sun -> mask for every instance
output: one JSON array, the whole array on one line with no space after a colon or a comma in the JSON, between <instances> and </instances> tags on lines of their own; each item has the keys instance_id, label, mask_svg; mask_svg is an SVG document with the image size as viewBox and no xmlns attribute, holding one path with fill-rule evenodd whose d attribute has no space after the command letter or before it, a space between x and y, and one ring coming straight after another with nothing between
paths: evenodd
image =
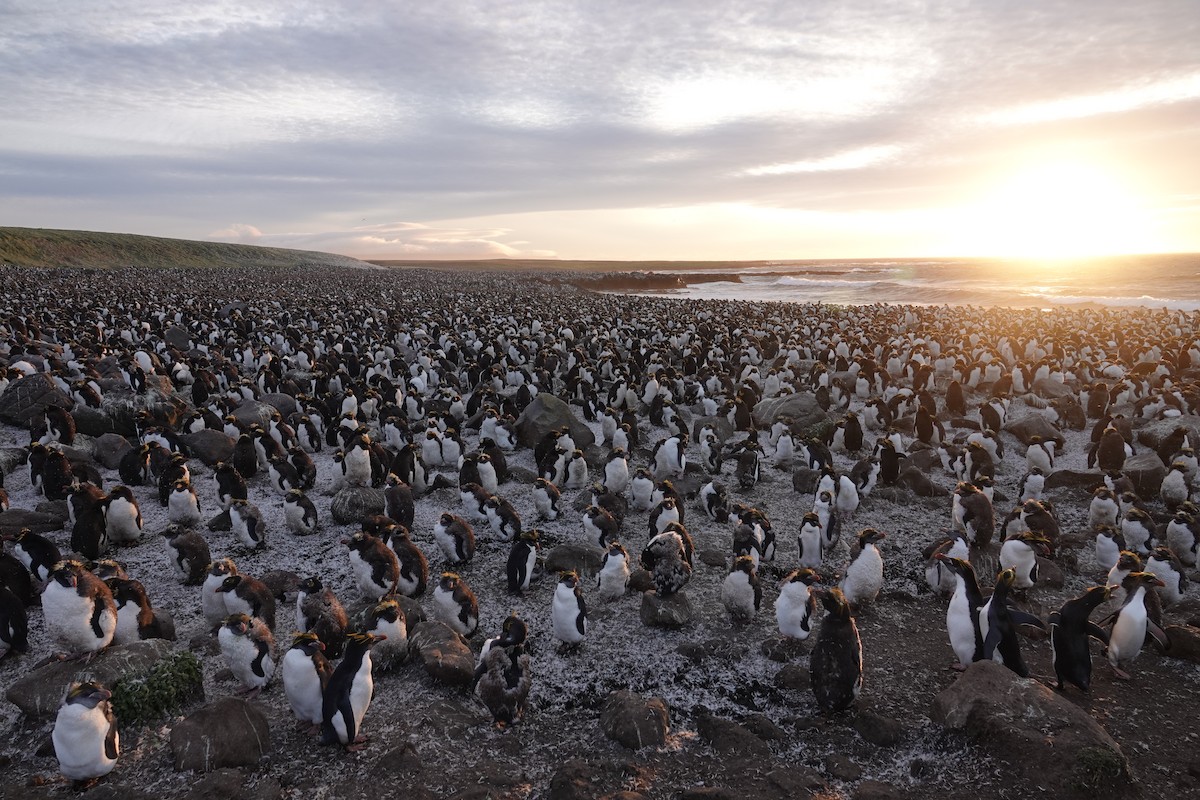
<instances>
[{"instance_id":1,"label":"sun","mask_svg":"<svg viewBox=\"0 0 1200 800\"><path fill-rule=\"evenodd\" d=\"M1055 259L1152 252L1159 249L1149 215L1136 194L1112 173L1099 166L1071 162L1056 162L1023 168L982 191L978 200L962 209L957 244L961 253L980 256Z\"/></svg>"}]
</instances>

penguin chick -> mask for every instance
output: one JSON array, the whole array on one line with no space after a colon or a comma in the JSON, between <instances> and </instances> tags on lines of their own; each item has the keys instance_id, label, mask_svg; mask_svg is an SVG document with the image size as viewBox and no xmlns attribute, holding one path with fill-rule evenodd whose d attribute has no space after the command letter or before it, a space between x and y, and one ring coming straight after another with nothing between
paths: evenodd
<instances>
[{"instance_id":1,"label":"penguin chick","mask_svg":"<svg viewBox=\"0 0 1200 800\"><path fill-rule=\"evenodd\" d=\"M166 538L168 552L173 570L177 578L187 585L201 585L204 581L211 556L209 545L202 535L189 528L172 524L167 526L162 535Z\"/></svg>"},{"instance_id":2,"label":"penguin chick","mask_svg":"<svg viewBox=\"0 0 1200 800\"><path fill-rule=\"evenodd\" d=\"M858 552L853 554L851 562L839 586L846 602L857 608L873 602L883 587L883 561L877 545L887 535L873 528L865 528L858 535Z\"/></svg>"},{"instance_id":3,"label":"penguin chick","mask_svg":"<svg viewBox=\"0 0 1200 800\"><path fill-rule=\"evenodd\" d=\"M293 638L292 646L283 657L281 665L282 680L286 697L300 725L307 725L312 733L318 732L322 718L322 704L324 692L334 668L323 652L325 646L314 633L297 633Z\"/></svg>"},{"instance_id":4,"label":"penguin chick","mask_svg":"<svg viewBox=\"0 0 1200 800\"><path fill-rule=\"evenodd\" d=\"M813 569L802 568L789 573L781 582L779 595L775 603L777 625L781 635L803 641L809 637L814 613L816 609L817 598L811 587L820 581L820 577Z\"/></svg>"},{"instance_id":5,"label":"penguin chick","mask_svg":"<svg viewBox=\"0 0 1200 800\"><path fill-rule=\"evenodd\" d=\"M117 609L110 588L99 578L77 561L64 561L58 563L51 572L42 594L43 615L47 629L55 640L66 647L71 654L89 657L110 644L116 631Z\"/></svg>"},{"instance_id":6,"label":"penguin chick","mask_svg":"<svg viewBox=\"0 0 1200 800\"><path fill-rule=\"evenodd\" d=\"M552 602L552 623L554 636L567 648L573 649L582 643L587 631L587 610L578 574L571 572L566 572L561 574Z\"/></svg>"},{"instance_id":7,"label":"penguin chick","mask_svg":"<svg viewBox=\"0 0 1200 800\"><path fill-rule=\"evenodd\" d=\"M509 647L494 646L486 653L481 664L482 673L476 681L477 694L491 713L496 727L500 729L520 723L526 710L529 692L532 686L531 661L523 646L518 645Z\"/></svg>"},{"instance_id":8,"label":"penguin chick","mask_svg":"<svg viewBox=\"0 0 1200 800\"><path fill-rule=\"evenodd\" d=\"M407 622L405 613L396 600L386 599L369 608L361 631L378 636L378 641L372 652L373 667L380 672L386 672L407 659L408 653Z\"/></svg>"},{"instance_id":9,"label":"penguin chick","mask_svg":"<svg viewBox=\"0 0 1200 800\"><path fill-rule=\"evenodd\" d=\"M111 693L101 683L90 681L82 683L72 683L57 715L51 737L60 772L80 788L85 788L111 772L116 764L120 750L118 726L110 704Z\"/></svg>"},{"instance_id":10,"label":"penguin chick","mask_svg":"<svg viewBox=\"0 0 1200 800\"><path fill-rule=\"evenodd\" d=\"M234 499L231 504L229 510L231 529L241 544L250 549L256 549L265 545L266 541L267 528L260 510L254 505L243 499Z\"/></svg>"},{"instance_id":11,"label":"penguin chick","mask_svg":"<svg viewBox=\"0 0 1200 800\"><path fill-rule=\"evenodd\" d=\"M436 616L456 632L469 638L477 632L479 623L479 609L477 599L467 584L455 573L445 571L434 590L433 597Z\"/></svg>"},{"instance_id":12,"label":"penguin chick","mask_svg":"<svg viewBox=\"0 0 1200 800\"><path fill-rule=\"evenodd\" d=\"M275 672L274 651L274 638L263 619L238 612L227 617L218 635L220 648L229 668L241 684L238 695L256 696L271 680Z\"/></svg>"},{"instance_id":13,"label":"penguin chick","mask_svg":"<svg viewBox=\"0 0 1200 800\"><path fill-rule=\"evenodd\" d=\"M599 596L602 600L610 602L621 598L627 593L630 574L628 554L624 547L617 541L611 541L608 545L597 578L597 587Z\"/></svg>"},{"instance_id":14,"label":"penguin chick","mask_svg":"<svg viewBox=\"0 0 1200 800\"><path fill-rule=\"evenodd\" d=\"M723 582L721 592L721 600L735 621L744 623L752 620L761 605L762 591L753 559L749 556L739 556L735 560L731 570Z\"/></svg>"},{"instance_id":15,"label":"penguin chick","mask_svg":"<svg viewBox=\"0 0 1200 800\"><path fill-rule=\"evenodd\" d=\"M818 633L810 659L811 687L819 709L827 714L843 710L852 705L861 692L863 680L861 639L849 605L840 589L834 588L819 594L820 599L827 612Z\"/></svg>"}]
</instances>

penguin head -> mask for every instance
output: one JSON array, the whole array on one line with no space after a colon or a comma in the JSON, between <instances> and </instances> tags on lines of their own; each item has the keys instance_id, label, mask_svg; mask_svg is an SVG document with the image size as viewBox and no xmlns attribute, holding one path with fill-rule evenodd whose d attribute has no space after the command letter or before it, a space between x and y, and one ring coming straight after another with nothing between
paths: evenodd
<instances>
[{"instance_id":1,"label":"penguin head","mask_svg":"<svg viewBox=\"0 0 1200 800\"><path fill-rule=\"evenodd\" d=\"M235 635L240 636L244 636L248 634L251 626L251 619L246 613L236 613L226 617L224 621L224 627L229 630Z\"/></svg>"},{"instance_id":2,"label":"penguin head","mask_svg":"<svg viewBox=\"0 0 1200 800\"><path fill-rule=\"evenodd\" d=\"M57 583L66 588L74 588L78 586L79 579L81 574L86 571L84 565L77 561L67 560L56 563L49 575L49 580Z\"/></svg>"},{"instance_id":3,"label":"penguin head","mask_svg":"<svg viewBox=\"0 0 1200 800\"><path fill-rule=\"evenodd\" d=\"M577 573L573 571L561 572L559 578L559 585L564 586L573 591L575 590L579 583L579 577Z\"/></svg>"},{"instance_id":4,"label":"penguin head","mask_svg":"<svg viewBox=\"0 0 1200 800\"><path fill-rule=\"evenodd\" d=\"M444 572L440 578L438 586L442 591L452 592L460 585L461 581L459 574L451 572Z\"/></svg>"},{"instance_id":5,"label":"penguin head","mask_svg":"<svg viewBox=\"0 0 1200 800\"><path fill-rule=\"evenodd\" d=\"M998 591L1011 589L1015 583L1016 575L1015 570L1010 567L999 572L996 577L995 586L995 590Z\"/></svg>"},{"instance_id":6,"label":"penguin head","mask_svg":"<svg viewBox=\"0 0 1200 800\"><path fill-rule=\"evenodd\" d=\"M803 568L791 571L781 582L781 588L785 585L791 583L801 583L810 587L821 581L821 576L815 571L809 568Z\"/></svg>"},{"instance_id":7,"label":"penguin head","mask_svg":"<svg viewBox=\"0 0 1200 800\"><path fill-rule=\"evenodd\" d=\"M827 590L818 590L818 596L831 619L842 622L849 622L851 618L851 609L841 589L834 587Z\"/></svg>"},{"instance_id":8,"label":"penguin head","mask_svg":"<svg viewBox=\"0 0 1200 800\"><path fill-rule=\"evenodd\" d=\"M628 558L627 551L619 541L614 540L609 543L607 552L610 557L618 557L626 559Z\"/></svg>"},{"instance_id":9,"label":"penguin head","mask_svg":"<svg viewBox=\"0 0 1200 800\"><path fill-rule=\"evenodd\" d=\"M323 585L319 576L313 575L302 580L298 586L298 590L307 594L314 594L322 591Z\"/></svg>"},{"instance_id":10,"label":"penguin head","mask_svg":"<svg viewBox=\"0 0 1200 800\"><path fill-rule=\"evenodd\" d=\"M525 644L528 633L528 628L525 622L513 611L504 621L502 625L501 634L497 643L499 647L505 647Z\"/></svg>"},{"instance_id":11,"label":"penguin head","mask_svg":"<svg viewBox=\"0 0 1200 800\"><path fill-rule=\"evenodd\" d=\"M438 524L444 527L448 527L453 523L454 519L453 515L448 512L443 512L438 519ZM490 496L485 504L492 508L492 500L494 500L494 496Z\"/></svg>"},{"instance_id":12,"label":"penguin head","mask_svg":"<svg viewBox=\"0 0 1200 800\"><path fill-rule=\"evenodd\" d=\"M326 648L324 644L315 633L309 632L298 632L293 637L291 648L302 651L305 655L310 657L317 652L323 651Z\"/></svg>"},{"instance_id":13,"label":"penguin head","mask_svg":"<svg viewBox=\"0 0 1200 800\"><path fill-rule=\"evenodd\" d=\"M742 572L751 578L755 577L755 567L753 557L746 555L736 557L730 572Z\"/></svg>"},{"instance_id":14,"label":"penguin head","mask_svg":"<svg viewBox=\"0 0 1200 800\"><path fill-rule=\"evenodd\" d=\"M298 488L290 488L285 496L284 502L296 503L300 501L300 499L304 497L304 492Z\"/></svg>"},{"instance_id":15,"label":"penguin head","mask_svg":"<svg viewBox=\"0 0 1200 800\"><path fill-rule=\"evenodd\" d=\"M242 576L236 574L232 574L225 577L221 584L216 590L217 593L223 593L234 592L242 581Z\"/></svg>"},{"instance_id":16,"label":"penguin head","mask_svg":"<svg viewBox=\"0 0 1200 800\"><path fill-rule=\"evenodd\" d=\"M1163 588L1166 584L1158 576L1152 573L1137 571L1127 575L1122 582L1122 586L1130 596L1138 589L1136 588L1145 587L1148 591L1152 588Z\"/></svg>"},{"instance_id":17,"label":"penguin head","mask_svg":"<svg viewBox=\"0 0 1200 800\"><path fill-rule=\"evenodd\" d=\"M371 616L377 620L383 619L395 623L403 620L405 616L403 611L396 600L392 599L388 599L378 603L371 609Z\"/></svg>"},{"instance_id":18,"label":"penguin head","mask_svg":"<svg viewBox=\"0 0 1200 800\"><path fill-rule=\"evenodd\" d=\"M64 704L71 705L71 704L80 705L90 708L95 708L98 704L111 698L111 692L100 683L95 681L87 681L85 682L73 682L69 687L64 700Z\"/></svg>"},{"instance_id":19,"label":"penguin head","mask_svg":"<svg viewBox=\"0 0 1200 800\"><path fill-rule=\"evenodd\" d=\"M219 559L209 564L208 571L210 575L218 577L238 574L237 568L231 559L226 558Z\"/></svg>"},{"instance_id":20,"label":"penguin head","mask_svg":"<svg viewBox=\"0 0 1200 800\"><path fill-rule=\"evenodd\" d=\"M886 534L874 528L864 528L858 535L858 540L860 547L864 547L869 544L873 545L886 538Z\"/></svg>"},{"instance_id":21,"label":"penguin head","mask_svg":"<svg viewBox=\"0 0 1200 800\"><path fill-rule=\"evenodd\" d=\"M88 564L89 571L93 572L99 578L106 581L113 578L122 579L128 579L127 573L124 567L118 561L111 559L102 559Z\"/></svg>"},{"instance_id":22,"label":"penguin head","mask_svg":"<svg viewBox=\"0 0 1200 800\"><path fill-rule=\"evenodd\" d=\"M1034 550L1037 555L1044 557L1049 557L1051 553L1052 547L1050 540L1040 533L1025 531L1012 538L1023 542L1032 549Z\"/></svg>"},{"instance_id":23,"label":"penguin head","mask_svg":"<svg viewBox=\"0 0 1200 800\"><path fill-rule=\"evenodd\" d=\"M1150 558L1158 561L1164 564L1169 564L1175 566L1176 557L1171 549L1166 546L1160 546L1153 549L1151 553Z\"/></svg>"},{"instance_id":24,"label":"penguin head","mask_svg":"<svg viewBox=\"0 0 1200 800\"><path fill-rule=\"evenodd\" d=\"M541 535L540 529L532 528L533 529L523 530L519 537L519 540L531 543L537 546Z\"/></svg>"},{"instance_id":25,"label":"penguin head","mask_svg":"<svg viewBox=\"0 0 1200 800\"><path fill-rule=\"evenodd\" d=\"M801 527L803 528L809 526L820 528L820 517L814 512L807 512L803 517Z\"/></svg>"},{"instance_id":26,"label":"penguin head","mask_svg":"<svg viewBox=\"0 0 1200 800\"><path fill-rule=\"evenodd\" d=\"M1134 572L1142 571L1142 562L1139 555L1131 551L1120 551L1118 561L1116 566L1118 570Z\"/></svg>"}]
</instances>

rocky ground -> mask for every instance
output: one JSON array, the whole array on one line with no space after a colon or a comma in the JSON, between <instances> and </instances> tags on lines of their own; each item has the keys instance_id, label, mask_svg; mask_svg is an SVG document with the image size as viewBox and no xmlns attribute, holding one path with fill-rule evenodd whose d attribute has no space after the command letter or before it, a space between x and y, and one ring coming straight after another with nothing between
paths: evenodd
<instances>
[{"instance_id":1,"label":"rocky ground","mask_svg":"<svg viewBox=\"0 0 1200 800\"><path fill-rule=\"evenodd\" d=\"M944 629L945 602L926 586L922 551L950 524L950 498L893 490L865 498L823 571L832 578L845 567L851 534L868 525L884 531L885 589L877 604L858 615L865 663L865 688L854 709L828 718L819 714L807 682L811 642L789 648L778 641L773 609L777 581L797 564L797 521L813 504L812 491L796 491L792 470L769 467L754 490L732 495L769 513L779 538L778 558L763 567L764 607L750 624L734 624L718 599L731 542L731 526L714 523L689 500L686 522L701 555L686 591L694 614L679 631L647 627L640 618L641 595L603 604L588 584L591 629L578 652L561 653L549 630L554 577L541 577L524 597L509 596L503 575L509 545L484 540L473 562L457 570L480 597L483 635L494 635L512 610L530 623L534 679L528 716L514 731L497 731L484 707L464 688L433 679L418 657L379 678L364 726L370 745L359 754L323 746L297 729L278 682L251 703L266 723L249 736L266 752L256 763L208 772L175 771L171 733L204 704L232 697L236 688L199 612L199 588L182 586L171 576L161 532L167 520L150 487L136 489L145 519L145 540L113 554L175 620L175 650L193 651L202 662L204 698L151 725L122 729L123 752L117 768L88 796L129 800L154 797L223 798L447 797L566 798L620 797L1024 798L1033 795L1187 796L1200 790L1196 704L1200 665L1146 650L1132 666L1132 681L1116 681L1094 645L1095 679L1090 696L1071 689L1054 698L1038 687L1054 682L1048 641L1024 640L1035 683L976 666L967 676L1025 711L1026 720L1006 720L1000 707L961 730L934 711L935 698L959 681ZM227 532L207 532L214 556L230 556L245 573L319 574L348 606L360 601L340 538L357 529L330 519L336 468L326 453L317 458L318 482L312 496L324 524L316 536L295 538L282 526L280 499L259 477L249 497L270 520L267 548L249 553ZM0 797L70 797L47 742L54 717L22 714L11 702L0 704ZM1046 493L1059 511L1063 531L1078 543L1065 548L1050 582L1030 591L1022 604L1042 617L1099 580L1085 532L1090 483L1083 479ZM1056 704L1064 702L1098 722L1123 752L1136 783L1106 774L1109 764L1063 766L1054 745L1083 724ZM623 690L663 701L670 721L662 743L631 750L610 736L628 730L632 711L604 713L614 693ZM445 566L430 529L442 510L462 513L457 488L435 490L419 500L413 534L436 574ZM4 424L5 484L15 510L39 506L25 469L12 463L29 432ZM53 650L36 608L31 615L31 654L0 661L0 687L8 690ZM530 525L534 519L532 452L522 448L509 457L518 477L499 489ZM1004 434L1009 453L997 476L997 513L1010 509L1024 464L1016 436ZM541 523L547 550L583 539L576 492L563 492L572 509L557 521ZM1068 431L1059 469L1084 471L1087 431ZM636 553L647 539L647 512L630 512L621 539ZM218 511L209 467L193 465L208 519ZM280 602L276 638L285 647L292 630L292 601ZM1195 605L1167 610L1172 624L1200 623ZM1012 406L1013 419L1048 413L1018 400ZM931 481L948 492L955 480L934 466ZM643 442L656 440L664 431L643 427ZM249 751L230 733L234 758ZM67 551L67 531L47 533ZM120 480L115 470L102 470L106 487ZM838 455L838 467L848 471L855 459ZM631 467L647 463L645 449L631 459ZM681 484L694 490L702 479L694 475ZM722 479L736 488L729 464ZM657 727L640 729L653 742ZM419 602L432 615L429 595Z\"/></svg>"}]
</instances>

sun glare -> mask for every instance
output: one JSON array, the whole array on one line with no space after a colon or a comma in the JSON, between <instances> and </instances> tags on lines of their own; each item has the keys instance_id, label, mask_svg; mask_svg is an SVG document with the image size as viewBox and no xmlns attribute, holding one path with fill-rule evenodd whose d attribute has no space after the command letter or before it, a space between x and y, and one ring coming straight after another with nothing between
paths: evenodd
<instances>
[{"instance_id":1,"label":"sun glare","mask_svg":"<svg viewBox=\"0 0 1200 800\"><path fill-rule=\"evenodd\" d=\"M1102 168L1084 164L1056 163L1020 171L988 190L978 202L963 210L956 249L963 254L986 256L1028 258L1066 258L1151 252L1160 251L1149 216L1135 193Z\"/></svg>"}]
</instances>

